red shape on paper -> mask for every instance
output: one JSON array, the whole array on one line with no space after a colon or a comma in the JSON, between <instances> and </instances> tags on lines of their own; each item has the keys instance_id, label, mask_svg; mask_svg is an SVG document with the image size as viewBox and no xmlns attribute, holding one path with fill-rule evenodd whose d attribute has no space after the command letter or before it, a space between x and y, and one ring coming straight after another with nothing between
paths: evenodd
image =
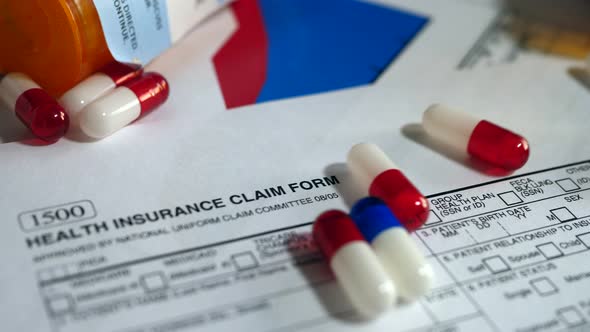
<instances>
[{"instance_id":1,"label":"red shape on paper","mask_svg":"<svg viewBox=\"0 0 590 332\"><path fill-rule=\"evenodd\" d=\"M262 14L257 0L242 0L232 3L232 9L239 26L237 31L233 35L215 55L213 61L227 109L246 105L254 104L266 80L268 53L268 42Z\"/></svg>"}]
</instances>

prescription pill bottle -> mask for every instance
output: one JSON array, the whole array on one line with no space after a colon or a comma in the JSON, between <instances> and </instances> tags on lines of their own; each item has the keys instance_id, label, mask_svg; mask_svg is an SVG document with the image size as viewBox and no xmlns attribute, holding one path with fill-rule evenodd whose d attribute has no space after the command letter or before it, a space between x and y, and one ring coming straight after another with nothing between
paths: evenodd
<instances>
[{"instance_id":1,"label":"prescription pill bottle","mask_svg":"<svg viewBox=\"0 0 590 332\"><path fill-rule=\"evenodd\" d=\"M176 0L0 0L0 72L24 72L56 98L77 83L113 60L136 63L145 65L171 46L201 21L232 0Z\"/></svg>"},{"instance_id":2,"label":"prescription pill bottle","mask_svg":"<svg viewBox=\"0 0 590 332\"><path fill-rule=\"evenodd\" d=\"M0 0L0 72L24 72L51 94L56 97L99 68L113 60L108 49L97 12L92 0Z\"/></svg>"}]
</instances>

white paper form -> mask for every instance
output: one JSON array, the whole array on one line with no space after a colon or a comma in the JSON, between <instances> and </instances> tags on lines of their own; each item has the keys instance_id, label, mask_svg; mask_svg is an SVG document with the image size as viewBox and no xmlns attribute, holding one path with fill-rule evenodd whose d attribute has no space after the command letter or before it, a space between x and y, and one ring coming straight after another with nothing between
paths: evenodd
<instances>
[{"instance_id":1,"label":"white paper form","mask_svg":"<svg viewBox=\"0 0 590 332\"><path fill-rule=\"evenodd\" d=\"M480 303L461 282L470 260L443 267L441 252L418 239L439 272L437 290L416 305L406 305L375 322L358 322L350 312L349 305L309 240L309 224L318 213L329 208L346 208L345 199L353 194L342 162L349 146L360 140L378 141L425 193L434 193L490 180L490 178L429 151L401 134L398 128L417 119L426 102L441 95L469 107L470 99L459 99L460 93L440 83L452 76L453 66L494 14L490 11L462 4L422 1L403 4L438 17L375 86L246 107L232 112L225 112L209 59L233 27L227 12L210 22L152 66L165 74L173 87L171 99L161 110L103 141L91 144L67 140L41 149L17 143L0 146L2 178L0 257L6 263L0 275L2 322L6 331L109 331L256 330L353 330L368 331L454 328L461 331L526 328L532 324L528 319L506 322L499 319L496 310L507 302ZM539 149L540 153L523 172L536 170L588 155L586 146L564 149L550 160L551 146ZM514 189L508 181L464 193L468 197L494 193L486 207L500 209L500 193ZM383 98L380 104L360 108L358 101L372 91ZM580 115L588 101L576 90L575 116ZM440 63L431 63L432 49L442 49ZM409 67L417 66L430 74L427 82ZM554 182L562 178L562 173L542 173ZM540 90L529 91L527 97L536 97L548 86L542 85ZM483 114L493 114L493 107L477 108ZM459 17L451 14L460 9L470 14ZM547 185L555 196L559 185ZM579 304L576 308L587 319L587 313ZM515 253L498 253L507 260ZM496 81L491 75L482 82ZM541 216L545 206L534 212ZM582 130L574 125L576 136ZM561 98L554 105L564 105ZM556 284L557 277L548 276Z\"/></svg>"},{"instance_id":2,"label":"white paper form","mask_svg":"<svg viewBox=\"0 0 590 332\"><path fill-rule=\"evenodd\" d=\"M48 314L60 331L76 331L86 327L87 322L101 318L103 324L132 317L138 320L158 316L158 311L174 311L190 306L189 313L175 314L162 320L152 320L121 331L171 331L202 328L218 331L239 328L243 330L298 330L323 331L335 328L339 331L394 328L399 331L421 329L472 331L511 331L558 330L586 326L590 311L590 298L587 292L590 282L590 269L586 263L590 248L590 205L584 201L590 199L590 162L582 162L429 196L433 211L426 225L417 232L416 238L424 248L437 272L437 283L432 292L415 305L403 307L372 323L360 323L350 316L350 307L309 238L310 222L167 253L61 276L50 276L61 269L77 268L71 265L55 266L39 272L43 277L39 284L41 295L46 298Z\"/></svg>"}]
</instances>

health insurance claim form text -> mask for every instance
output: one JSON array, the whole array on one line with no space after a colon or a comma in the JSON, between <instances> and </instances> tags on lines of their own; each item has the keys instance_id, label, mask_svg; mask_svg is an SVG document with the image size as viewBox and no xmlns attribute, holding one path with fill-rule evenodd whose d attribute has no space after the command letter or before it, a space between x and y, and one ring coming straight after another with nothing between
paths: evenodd
<instances>
[{"instance_id":1,"label":"health insurance claim form text","mask_svg":"<svg viewBox=\"0 0 590 332\"><path fill-rule=\"evenodd\" d=\"M176 331L193 330L312 331L455 330L459 331L554 330L583 327L589 318L586 265L590 206L586 203L590 164L584 161L590 149L581 143L589 100L587 89L560 73L569 63L558 61L536 77L536 86L513 70L476 76L453 71L495 12L466 2L404 1L394 3L435 18L414 42L374 86L256 105L226 112L209 59L231 30L232 20L227 12L215 17L151 66L166 75L174 88L172 97L161 110L103 141L91 144L68 141L42 148L15 143L1 145L3 184L1 240L3 265L0 282L3 330L11 331ZM427 225L414 235L438 273L434 291L416 303L402 305L374 322L359 322L309 237L310 223L320 212L332 208L348 209L348 202L358 196L343 164L348 147L359 141L377 142L429 198L433 211ZM529 163L510 178L488 177L467 165L434 152L411 130L426 106L434 100L469 110L518 130L530 140L534 152ZM202 212L165 219L161 212L197 203ZM48 214L70 214L69 222L50 227L41 225ZM129 225L121 220L156 212L162 219ZM45 235L49 244L28 246L28 242ZM255 199L257 190L269 197ZM432 64L433 51L440 59ZM545 98L550 90L556 98Z\"/></svg>"}]
</instances>

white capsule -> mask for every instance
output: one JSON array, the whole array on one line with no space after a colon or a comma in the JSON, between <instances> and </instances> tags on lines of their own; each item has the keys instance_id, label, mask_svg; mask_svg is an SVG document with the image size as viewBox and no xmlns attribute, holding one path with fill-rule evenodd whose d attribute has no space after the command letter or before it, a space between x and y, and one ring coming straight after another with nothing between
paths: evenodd
<instances>
[{"instance_id":1,"label":"white capsule","mask_svg":"<svg viewBox=\"0 0 590 332\"><path fill-rule=\"evenodd\" d=\"M410 235L403 227L384 202L374 197L369 197L360 200L352 207L350 215L363 235L371 245L380 261L394 282L401 297L408 301L413 301L429 292L434 282L434 271Z\"/></svg>"},{"instance_id":2,"label":"white capsule","mask_svg":"<svg viewBox=\"0 0 590 332\"><path fill-rule=\"evenodd\" d=\"M89 105L81 111L79 120L81 130L88 136L99 139L110 135L147 113L159 106L167 99L169 92L168 82L160 75L156 73L146 73L142 77L123 86L117 88L105 96L100 98Z\"/></svg>"},{"instance_id":3,"label":"white capsule","mask_svg":"<svg viewBox=\"0 0 590 332\"><path fill-rule=\"evenodd\" d=\"M319 216L313 226L313 234L316 242L329 262L336 278L352 304L360 314L367 318L374 318L390 309L394 303L396 296L396 288L376 256L355 226L352 220L343 211L331 210Z\"/></svg>"},{"instance_id":4,"label":"white capsule","mask_svg":"<svg viewBox=\"0 0 590 332\"><path fill-rule=\"evenodd\" d=\"M396 284L400 296L408 301L413 301L429 292L434 282L434 272L430 264L427 263L425 258L406 230L401 227L395 227L378 235L371 244L376 254L387 271Z\"/></svg>"},{"instance_id":5,"label":"white capsule","mask_svg":"<svg viewBox=\"0 0 590 332\"><path fill-rule=\"evenodd\" d=\"M106 97L98 100L92 103L81 113L79 121L80 127L84 133L90 137L100 139L110 135L124 127L139 117L141 113L141 106L139 100L132 91L124 87L121 87Z\"/></svg>"},{"instance_id":6,"label":"white capsule","mask_svg":"<svg viewBox=\"0 0 590 332\"><path fill-rule=\"evenodd\" d=\"M117 62L113 62L82 81L65 93L59 100L60 103L66 110L72 118L76 118L78 114L84 107L118 87L138 77L142 72L140 66L131 64L126 64Z\"/></svg>"},{"instance_id":7,"label":"white capsule","mask_svg":"<svg viewBox=\"0 0 590 332\"><path fill-rule=\"evenodd\" d=\"M365 317L370 318L375 317L391 308L395 301L395 287L388 275L370 247L365 242L357 241L348 244L343 247L333 256L330 264L332 269L337 276L339 282L347 291L349 297L355 306Z\"/></svg>"},{"instance_id":8,"label":"white capsule","mask_svg":"<svg viewBox=\"0 0 590 332\"><path fill-rule=\"evenodd\" d=\"M37 89L41 89L40 86L24 74L20 73L10 73L4 76L0 74L0 98L8 108L12 110L14 109L18 99L21 97L24 92L31 90Z\"/></svg>"},{"instance_id":9,"label":"white capsule","mask_svg":"<svg viewBox=\"0 0 590 332\"><path fill-rule=\"evenodd\" d=\"M104 95L116 87L115 83L106 75L101 73L97 73L84 80L61 96L59 100L60 104L64 107L72 118L76 117L79 111L96 99Z\"/></svg>"}]
</instances>

